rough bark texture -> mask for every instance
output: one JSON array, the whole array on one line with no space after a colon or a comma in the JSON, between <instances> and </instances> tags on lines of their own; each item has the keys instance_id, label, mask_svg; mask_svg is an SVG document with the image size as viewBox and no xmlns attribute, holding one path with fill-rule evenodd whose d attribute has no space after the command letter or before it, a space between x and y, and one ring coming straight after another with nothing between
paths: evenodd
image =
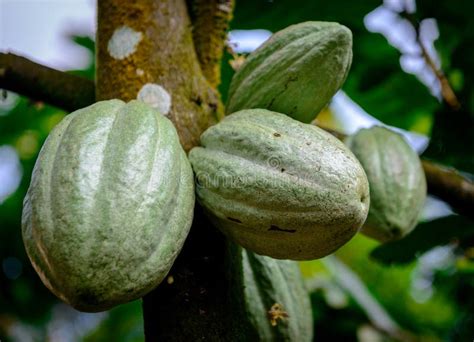
<instances>
[{"instance_id":1,"label":"rough bark texture","mask_svg":"<svg viewBox=\"0 0 474 342\"><path fill-rule=\"evenodd\" d=\"M192 5L191 12L193 20L193 37L198 58L202 69L205 76L211 85L216 88L219 85L221 76L221 62L227 38L227 32L232 17L233 9L235 4L235 0L194 0Z\"/></svg>"},{"instance_id":2,"label":"rough bark texture","mask_svg":"<svg viewBox=\"0 0 474 342\"><path fill-rule=\"evenodd\" d=\"M7 89L40 101L44 101L50 104L69 111L84 107L94 102L94 82L81 77L59 71L33 62L23 57L8 53L0 53L0 88Z\"/></svg>"},{"instance_id":3,"label":"rough bark texture","mask_svg":"<svg viewBox=\"0 0 474 342\"><path fill-rule=\"evenodd\" d=\"M171 110L168 116L173 122L178 130L183 147L187 150L198 144L201 132L215 122L222 107L217 93L209 84L203 75L194 49L190 21L184 0L144 0L135 2L120 0L104 0L98 2L97 59L97 83L96 92L98 100L116 98L127 100L134 99L145 84L157 84L164 88L171 97ZM116 44L112 41L115 34ZM130 48L126 49L127 44Z\"/></svg>"},{"instance_id":4,"label":"rough bark texture","mask_svg":"<svg viewBox=\"0 0 474 342\"><path fill-rule=\"evenodd\" d=\"M225 260L228 249L224 236L215 230L204 215L201 207L197 205L195 211L195 219L190 233L182 251L172 268L169 275L173 281L164 282L156 289L144 297L143 306L145 329L145 336L147 341L242 341L245 334L242 317L232 309L231 293Z\"/></svg>"}]
</instances>

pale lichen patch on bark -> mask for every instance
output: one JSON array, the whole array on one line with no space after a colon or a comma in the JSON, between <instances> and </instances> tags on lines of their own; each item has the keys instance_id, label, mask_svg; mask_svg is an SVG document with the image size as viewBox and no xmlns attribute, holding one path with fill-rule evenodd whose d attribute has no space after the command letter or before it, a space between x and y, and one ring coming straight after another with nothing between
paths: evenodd
<instances>
[{"instance_id":1,"label":"pale lichen patch on bark","mask_svg":"<svg viewBox=\"0 0 474 342\"><path fill-rule=\"evenodd\" d=\"M169 114L171 107L172 100L171 99L171 95L160 85L152 83L146 83L140 90L137 95L137 99L148 104L152 107L156 109L162 114L166 116Z\"/></svg>"},{"instance_id":2,"label":"pale lichen patch on bark","mask_svg":"<svg viewBox=\"0 0 474 342\"><path fill-rule=\"evenodd\" d=\"M136 31L129 27L124 25L116 29L113 33L107 45L107 49L110 55L114 58L120 60L126 58L131 55L136 51L138 45L143 37L142 33Z\"/></svg>"}]
</instances>

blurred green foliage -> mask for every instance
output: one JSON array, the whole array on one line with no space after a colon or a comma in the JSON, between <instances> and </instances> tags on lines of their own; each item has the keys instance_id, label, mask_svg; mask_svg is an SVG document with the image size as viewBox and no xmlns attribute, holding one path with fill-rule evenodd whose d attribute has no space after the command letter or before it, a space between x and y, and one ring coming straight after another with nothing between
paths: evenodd
<instances>
[{"instance_id":1,"label":"blurred green foliage","mask_svg":"<svg viewBox=\"0 0 474 342\"><path fill-rule=\"evenodd\" d=\"M461 247L468 248L472 245L472 238L474 235L474 224L468 219L461 216L454 215L427 222L420 223L412 233L401 240L387 243L376 248L371 252L371 256L380 262L388 265L393 264L403 264L415 261L418 256L436 246L445 244L450 242L455 243L459 243Z\"/></svg>"},{"instance_id":2,"label":"blurred green foliage","mask_svg":"<svg viewBox=\"0 0 474 342\"><path fill-rule=\"evenodd\" d=\"M474 4L468 0L461 0L454 3L447 1L435 1L423 0L417 2L418 9L416 13L417 19L428 18L436 18L441 36L436 42L436 48L441 57L442 67L448 79L461 79L457 85L456 93L462 105L461 111L453 111L445 106L441 106L434 112L435 122L431 138L431 143L426 155L443 163L457 167L462 170L474 173L474 62L474 51L471 47L474 43L474 23L471 16Z\"/></svg>"},{"instance_id":3,"label":"blurred green foliage","mask_svg":"<svg viewBox=\"0 0 474 342\"><path fill-rule=\"evenodd\" d=\"M351 71L343 89L357 104L384 123L430 135L431 141L425 156L474 174L474 22L471 18L474 8L473 1L461 0L455 2L418 0L414 19L420 21L427 18L435 18L441 34L435 43L442 67L462 105L460 110L453 110L435 98L427 87L414 76L403 71L400 65L401 53L380 34L369 32L364 25L365 16L383 3L379 0L352 1L237 0L232 29L266 29L274 32L292 24L308 20L337 21L351 28L354 38L354 57ZM381 246L373 241L361 236L354 239L337 253L337 257L358 275L366 288L400 327L427 341L438 340L461 341L472 340L474 333L474 223L468 219L454 215L420 224L414 232L402 240ZM43 285L29 263L22 244L20 224L22 201L30 181L30 176L37 154L49 131L66 113L55 108L20 97L12 108L6 111L0 108L0 145L14 146L20 159L23 175L19 188L0 205L0 340L21 340L11 331L18 326L37 340L47 340L55 321L54 309L59 302ZM322 276L324 286L312 293L316 339L349 341L361 338L373 324L364 307L331 278L326 265L318 261L302 263L302 269L308 280ZM85 336L71 335L71 339L90 341L143 341L143 324L140 300L96 316L96 323ZM229 65L230 55L226 53L222 66L222 82L220 89L225 99L233 71ZM70 37L74 41L94 54L94 43L89 37ZM70 72L93 79L95 67L93 61L87 69ZM439 248L447 252L447 259L439 259Z\"/></svg>"}]
</instances>

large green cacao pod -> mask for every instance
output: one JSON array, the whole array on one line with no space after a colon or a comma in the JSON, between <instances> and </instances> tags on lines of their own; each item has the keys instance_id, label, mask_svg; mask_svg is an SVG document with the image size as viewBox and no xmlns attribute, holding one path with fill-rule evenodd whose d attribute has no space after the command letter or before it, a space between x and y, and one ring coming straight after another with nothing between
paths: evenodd
<instances>
[{"instance_id":1,"label":"large green cacao pod","mask_svg":"<svg viewBox=\"0 0 474 342\"><path fill-rule=\"evenodd\" d=\"M312 121L320 111L330 100L346 79L352 60L352 35L349 29L337 23L331 22L304 22L289 27L276 33L259 48L250 54L244 63L233 76L230 87L226 113L232 113L239 110L253 108L262 108L286 114L300 121L308 123Z\"/></svg>"},{"instance_id":2,"label":"large green cacao pod","mask_svg":"<svg viewBox=\"0 0 474 342\"><path fill-rule=\"evenodd\" d=\"M230 242L228 262L228 270L232 303L235 313L233 319L241 326L235 329L241 333L240 340L245 341L292 341L299 342L312 341L313 333L313 326L312 311L308 293L304 285L297 262L286 260L279 260L255 254Z\"/></svg>"},{"instance_id":3,"label":"large green cacao pod","mask_svg":"<svg viewBox=\"0 0 474 342\"><path fill-rule=\"evenodd\" d=\"M416 225L426 197L426 180L419 157L413 149L409 146L401 135L383 127L376 126L369 129L362 129L348 139L347 143L364 168L369 181L371 202L367 220L362 230L363 233L382 242L401 238L410 232Z\"/></svg>"},{"instance_id":4,"label":"large green cacao pod","mask_svg":"<svg viewBox=\"0 0 474 342\"><path fill-rule=\"evenodd\" d=\"M32 264L46 286L62 300L83 311L100 311L140 297L158 285L168 272L180 250L188 233L192 221L194 202L194 188L192 170L181 146L175 129L170 121L144 103L132 101L127 104L119 100L111 100L97 103L66 116L53 130L46 141L37 160L29 189L24 202L22 222L23 240Z\"/></svg>"},{"instance_id":5,"label":"large green cacao pod","mask_svg":"<svg viewBox=\"0 0 474 342\"><path fill-rule=\"evenodd\" d=\"M189 157L196 174L198 199L207 210L215 224L226 234L242 246L257 253L281 259L305 260L319 258L331 253L349 240L359 230L366 218L369 206L369 192L367 178L360 164L348 148L334 137L315 126L296 121L283 114L261 109L252 109L238 112L228 116L218 124L205 131L201 137L201 146L191 150Z\"/></svg>"}]
</instances>

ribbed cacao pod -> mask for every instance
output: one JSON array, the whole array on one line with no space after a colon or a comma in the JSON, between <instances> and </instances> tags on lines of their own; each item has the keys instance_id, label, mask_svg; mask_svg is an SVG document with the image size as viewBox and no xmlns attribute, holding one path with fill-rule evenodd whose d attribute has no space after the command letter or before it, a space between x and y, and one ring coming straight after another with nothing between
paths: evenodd
<instances>
[{"instance_id":1,"label":"ribbed cacao pod","mask_svg":"<svg viewBox=\"0 0 474 342\"><path fill-rule=\"evenodd\" d=\"M233 320L241 322L238 331L242 334L241 339L247 341L292 341L299 342L312 341L313 333L313 327L312 310L308 293L305 288L297 262L286 260L278 260L253 253L231 243L229 250L228 265L230 280L231 299L235 312Z\"/></svg>"},{"instance_id":2,"label":"ribbed cacao pod","mask_svg":"<svg viewBox=\"0 0 474 342\"><path fill-rule=\"evenodd\" d=\"M333 22L305 22L290 26L276 33L259 48L251 53L243 64L233 76L230 87L227 105L227 113L232 113L243 109L262 108L286 114L299 121L310 123L341 87L345 80L349 71L352 59L352 33L347 27Z\"/></svg>"},{"instance_id":3,"label":"ribbed cacao pod","mask_svg":"<svg viewBox=\"0 0 474 342\"><path fill-rule=\"evenodd\" d=\"M416 153L407 143L401 135L383 127L376 126L368 129L362 129L348 139L347 144L363 166L369 182L371 203L367 220L361 232L382 242L399 239L413 230L416 225L426 197L426 180L419 157Z\"/></svg>"},{"instance_id":4,"label":"ribbed cacao pod","mask_svg":"<svg viewBox=\"0 0 474 342\"><path fill-rule=\"evenodd\" d=\"M253 109L238 112L228 116L218 124L205 131L201 137L201 146L191 150L189 157L196 175L198 199L210 214L211 218L220 229L240 245L257 253L281 259L305 260L323 257L333 252L348 241L361 227L366 218L369 206L369 192L367 178L359 162L345 145L328 133L313 125L303 124L285 115L262 109Z\"/></svg>"},{"instance_id":5,"label":"ribbed cacao pod","mask_svg":"<svg viewBox=\"0 0 474 342\"><path fill-rule=\"evenodd\" d=\"M183 245L192 221L194 202L194 191L192 171L172 123L146 104L136 101L125 103L119 100L101 101L67 116L50 132L35 165L30 186L24 202L22 222L23 240L31 262L45 285L62 300L83 311L99 311L141 297L158 285L168 272Z\"/></svg>"}]
</instances>

